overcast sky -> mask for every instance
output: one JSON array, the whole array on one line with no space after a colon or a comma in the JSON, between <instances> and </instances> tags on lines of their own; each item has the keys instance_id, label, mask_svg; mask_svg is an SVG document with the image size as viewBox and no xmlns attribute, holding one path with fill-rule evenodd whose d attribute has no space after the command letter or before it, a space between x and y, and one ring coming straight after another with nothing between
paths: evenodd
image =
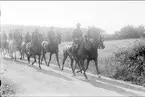
<instances>
[{"instance_id":1,"label":"overcast sky","mask_svg":"<svg viewBox=\"0 0 145 97\"><path fill-rule=\"evenodd\" d=\"M114 33L114 31L118 30L122 27L127 25L130 24L137 26L137 25L141 24L145 25L145 1L133 1L129 2L121 1L4 1L0 1L1 13L1 23L4 24L13 24L34 25L46 26L67 27L75 27L76 23L79 22L82 24L82 27L94 26L99 27L105 30L109 34Z\"/></svg>"}]
</instances>

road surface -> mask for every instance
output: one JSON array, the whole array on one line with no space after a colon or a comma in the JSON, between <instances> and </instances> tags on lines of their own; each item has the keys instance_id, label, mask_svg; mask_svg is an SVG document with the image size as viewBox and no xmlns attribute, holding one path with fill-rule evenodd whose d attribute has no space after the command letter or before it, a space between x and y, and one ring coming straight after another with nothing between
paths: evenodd
<instances>
[{"instance_id":1,"label":"road surface","mask_svg":"<svg viewBox=\"0 0 145 97\"><path fill-rule=\"evenodd\" d=\"M145 96L145 89L142 87L125 83L103 78L99 78L91 76L87 76L89 77L89 80L85 80L83 76L81 74L77 74L77 76L72 76L72 74L70 70L66 69L63 71L59 70L57 66L51 65L49 66L51 67L47 67L44 65L42 66L42 70L39 69L37 63L34 64L34 66L28 66L27 61L20 61L18 58L18 61L15 61L9 58L4 58L6 59L1 58L1 74L13 80L14 83L18 83L16 84L20 87L20 91L15 95L20 96Z\"/></svg>"}]
</instances>

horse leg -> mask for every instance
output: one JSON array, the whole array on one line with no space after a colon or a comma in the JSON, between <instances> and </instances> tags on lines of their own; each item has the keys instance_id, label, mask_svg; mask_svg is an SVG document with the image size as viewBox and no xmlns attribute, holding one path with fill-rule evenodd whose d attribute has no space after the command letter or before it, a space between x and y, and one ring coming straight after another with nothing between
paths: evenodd
<instances>
[{"instance_id":1,"label":"horse leg","mask_svg":"<svg viewBox=\"0 0 145 97\"><path fill-rule=\"evenodd\" d=\"M42 49L42 55L40 59L42 61L40 62L42 65L44 55L44 51Z\"/></svg>"},{"instance_id":2,"label":"horse leg","mask_svg":"<svg viewBox=\"0 0 145 97\"><path fill-rule=\"evenodd\" d=\"M87 59L87 64L86 68L84 72L86 72L88 68L90 60Z\"/></svg>"},{"instance_id":3,"label":"horse leg","mask_svg":"<svg viewBox=\"0 0 145 97\"><path fill-rule=\"evenodd\" d=\"M21 55L20 60L22 60L22 53L21 49L19 49L20 57Z\"/></svg>"},{"instance_id":4,"label":"horse leg","mask_svg":"<svg viewBox=\"0 0 145 97\"><path fill-rule=\"evenodd\" d=\"M5 49L3 49L3 55L5 59Z\"/></svg>"},{"instance_id":5,"label":"horse leg","mask_svg":"<svg viewBox=\"0 0 145 97\"><path fill-rule=\"evenodd\" d=\"M87 59L87 64L85 72L88 68L90 60Z\"/></svg>"},{"instance_id":6,"label":"horse leg","mask_svg":"<svg viewBox=\"0 0 145 97\"><path fill-rule=\"evenodd\" d=\"M8 55L8 49L6 47L6 55Z\"/></svg>"},{"instance_id":7,"label":"horse leg","mask_svg":"<svg viewBox=\"0 0 145 97\"><path fill-rule=\"evenodd\" d=\"M21 56L20 60L24 59L24 50L23 52L22 48L20 52Z\"/></svg>"},{"instance_id":8,"label":"horse leg","mask_svg":"<svg viewBox=\"0 0 145 97\"><path fill-rule=\"evenodd\" d=\"M60 69L60 65L58 57L58 53L59 52L55 53L57 61L59 67Z\"/></svg>"},{"instance_id":9,"label":"horse leg","mask_svg":"<svg viewBox=\"0 0 145 97\"><path fill-rule=\"evenodd\" d=\"M23 52L22 57L24 60L25 53L26 52Z\"/></svg>"},{"instance_id":10,"label":"horse leg","mask_svg":"<svg viewBox=\"0 0 145 97\"><path fill-rule=\"evenodd\" d=\"M43 55L44 57L43 53L41 59L41 65L43 61Z\"/></svg>"},{"instance_id":11,"label":"horse leg","mask_svg":"<svg viewBox=\"0 0 145 97\"><path fill-rule=\"evenodd\" d=\"M43 61L43 58L47 66L46 59L46 57L45 56L46 52L43 51L41 59L41 65ZM45 58L44 59L44 57L45 57Z\"/></svg>"},{"instance_id":12,"label":"horse leg","mask_svg":"<svg viewBox=\"0 0 145 97\"><path fill-rule=\"evenodd\" d=\"M22 53L22 59L24 59L24 53Z\"/></svg>"},{"instance_id":13,"label":"horse leg","mask_svg":"<svg viewBox=\"0 0 145 97\"><path fill-rule=\"evenodd\" d=\"M3 56L5 59L5 49L3 49Z\"/></svg>"},{"instance_id":14,"label":"horse leg","mask_svg":"<svg viewBox=\"0 0 145 97\"><path fill-rule=\"evenodd\" d=\"M51 60L52 54L51 52L50 54L49 61L47 65L48 67L49 65Z\"/></svg>"},{"instance_id":15,"label":"horse leg","mask_svg":"<svg viewBox=\"0 0 145 97\"><path fill-rule=\"evenodd\" d=\"M83 74L85 77L85 79L89 79L88 78L86 74L84 64L84 60L79 61L81 62L81 65L84 72Z\"/></svg>"},{"instance_id":16,"label":"horse leg","mask_svg":"<svg viewBox=\"0 0 145 97\"><path fill-rule=\"evenodd\" d=\"M63 72L64 64L68 56L65 52L63 55L63 58L62 69L61 69Z\"/></svg>"},{"instance_id":17,"label":"horse leg","mask_svg":"<svg viewBox=\"0 0 145 97\"><path fill-rule=\"evenodd\" d=\"M33 65L36 61L36 54L34 57L34 62L30 65Z\"/></svg>"},{"instance_id":18,"label":"horse leg","mask_svg":"<svg viewBox=\"0 0 145 97\"><path fill-rule=\"evenodd\" d=\"M39 67L41 69L40 63L41 55L38 55Z\"/></svg>"},{"instance_id":19,"label":"horse leg","mask_svg":"<svg viewBox=\"0 0 145 97\"><path fill-rule=\"evenodd\" d=\"M75 60L75 64L74 71L75 72L78 62Z\"/></svg>"},{"instance_id":20,"label":"horse leg","mask_svg":"<svg viewBox=\"0 0 145 97\"><path fill-rule=\"evenodd\" d=\"M98 67L98 60L96 58L94 61L95 63L97 74L98 76L100 73Z\"/></svg>"},{"instance_id":21,"label":"horse leg","mask_svg":"<svg viewBox=\"0 0 145 97\"><path fill-rule=\"evenodd\" d=\"M30 59L31 55L27 55L28 64L30 65Z\"/></svg>"},{"instance_id":22,"label":"horse leg","mask_svg":"<svg viewBox=\"0 0 145 97\"><path fill-rule=\"evenodd\" d=\"M71 64L70 64L72 69L73 75L74 77L75 75L75 73L73 67L73 63L74 61L71 57Z\"/></svg>"},{"instance_id":23,"label":"horse leg","mask_svg":"<svg viewBox=\"0 0 145 97\"><path fill-rule=\"evenodd\" d=\"M14 54L15 54L15 62L16 60L16 50Z\"/></svg>"},{"instance_id":24,"label":"horse leg","mask_svg":"<svg viewBox=\"0 0 145 97\"><path fill-rule=\"evenodd\" d=\"M87 59L87 65L85 71L88 69L89 63L91 61ZM77 73L81 72L81 74L83 69L79 69L81 70L77 71Z\"/></svg>"},{"instance_id":25,"label":"horse leg","mask_svg":"<svg viewBox=\"0 0 145 97\"><path fill-rule=\"evenodd\" d=\"M83 67L82 69L81 63L78 62L80 61L77 62L80 70L76 71L76 73L77 73L81 72L82 74Z\"/></svg>"},{"instance_id":26,"label":"horse leg","mask_svg":"<svg viewBox=\"0 0 145 97\"><path fill-rule=\"evenodd\" d=\"M45 54L47 53L43 54L45 55L41 55L43 56L43 59L41 59L41 63L44 58L44 60L46 65L47 65L46 58Z\"/></svg>"},{"instance_id":27,"label":"horse leg","mask_svg":"<svg viewBox=\"0 0 145 97\"><path fill-rule=\"evenodd\" d=\"M21 51L21 55L20 60L22 60L22 57L23 55Z\"/></svg>"}]
</instances>

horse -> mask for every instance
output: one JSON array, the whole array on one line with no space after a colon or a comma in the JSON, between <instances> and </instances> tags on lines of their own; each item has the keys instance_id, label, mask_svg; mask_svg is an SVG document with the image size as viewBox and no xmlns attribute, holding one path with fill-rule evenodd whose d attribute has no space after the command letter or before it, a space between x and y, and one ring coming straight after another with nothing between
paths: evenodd
<instances>
[{"instance_id":1,"label":"horse","mask_svg":"<svg viewBox=\"0 0 145 97\"><path fill-rule=\"evenodd\" d=\"M28 31L24 38L23 40L24 40L21 45L21 56L20 60L24 59L24 54L26 54L27 53L26 48L26 44L30 42L31 40L31 36L29 32Z\"/></svg>"},{"instance_id":2,"label":"horse","mask_svg":"<svg viewBox=\"0 0 145 97\"><path fill-rule=\"evenodd\" d=\"M19 51L21 55L21 51L22 37L22 33L17 31L17 30L13 33L11 33L10 39L8 45L9 43L9 47L10 57L13 58L13 52L15 55L14 54L15 57L15 61L16 59L16 52Z\"/></svg>"},{"instance_id":3,"label":"horse","mask_svg":"<svg viewBox=\"0 0 145 97\"><path fill-rule=\"evenodd\" d=\"M58 46L61 42L61 33L57 33L54 39L52 40L48 39L47 41L43 41L41 45L42 49L42 55L41 62L44 58L44 60L47 66L49 66L51 59L52 55L55 54L56 55L56 59L59 67L60 69L60 65L58 57ZM50 53L49 60L48 64L46 61L46 56L45 58L46 53L50 52L48 53Z\"/></svg>"},{"instance_id":4,"label":"horse","mask_svg":"<svg viewBox=\"0 0 145 97\"><path fill-rule=\"evenodd\" d=\"M28 61L28 63L31 67L36 61L36 57L38 54L39 68L41 69L40 63L41 53L41 42L42 42L39 34L38 31L34 31L32 34L32 37L30 42L26 44L26 47L27 53L26 53ZM34 57L34 63L33 61L31 65L30 63L30 57Z\"/></svg>"},{"instance_id":5,"label":"horse","mask_svg":"<svg viewBox=\"0 0 145 97\"><path fill-rule=\"evenodd\" d=\"M22 48L21 47L23 39L22 34L21 32L15 31L14 34L13 38L14 44L16 47L16 51L19 51L21 55L21 50ZM15 56L15 61L16 59L16 54ZM21 60L21 57L20 58Z\"/></svg>"},{"instance_id":6,"label":"horse","mask_svg":"<svg viewBox=\"0 0 145 97\"><path fill-rule=\"evenodd\" d=\"M76 55L73 53L72 49L77 49L78 48L77 45L73 46L74 45L66 45L63 50L63 58L62 69L61 70L63 71L65 60L66 62L67 57L69 57L71 62L72 63L70 63L73 75L74 77L75 75L75 70L78 63L79 68L81 68L78 60L77 59ZM73 68L73 64L75 60L75 68Z\"/></svg>"},{"instance_id":7,"label":"horse","mask_svg":"<svg viewBox=\"0 0 145 97\"><path fill-rule=\"evenodd\" d=\"M104 41L102 36L100 35L98 35L97 38L92 38L84 36L80 44L80 46L77 53L77 58L79 61L81 65L81 70L79 71L82 71L83 69L84 73L83 74L86 79L88 79L87 75L86 74L86 70L88 69L89 63L89 62L93 60L95 62L96 72L97 70L97 75L101 74L99 73L98 64L98 49L101 48L99 49L104 49L105 47L103 43L103 41ZM84 61L87 60L87 65L85 69Z\"/></svg>"}]
</instances>

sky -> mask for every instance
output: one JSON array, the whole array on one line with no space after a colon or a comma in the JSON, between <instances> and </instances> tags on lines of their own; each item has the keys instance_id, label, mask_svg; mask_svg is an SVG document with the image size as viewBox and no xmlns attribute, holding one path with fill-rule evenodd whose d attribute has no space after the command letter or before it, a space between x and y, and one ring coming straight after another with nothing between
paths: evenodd
<instances>
[{"instance_id":1,"label":"sky","mask_svg":"<svg viewBox=\"0 0 145 97\"><path fill-rule=\"evenodd\" d=\"M145 1L0 1L1 15L1 25L5 24L26 25L33 25L46 26L51 27L49 26L60 27L69 27L74 28L76 27L76 23L81 23L82 27L95 26L103 29L107 32L105 33L111 34L115 32L113 31L119 31L122 27L130 24L136 26L140 25L141 24L145 25Z\"/></svg>"}]
</instances>

